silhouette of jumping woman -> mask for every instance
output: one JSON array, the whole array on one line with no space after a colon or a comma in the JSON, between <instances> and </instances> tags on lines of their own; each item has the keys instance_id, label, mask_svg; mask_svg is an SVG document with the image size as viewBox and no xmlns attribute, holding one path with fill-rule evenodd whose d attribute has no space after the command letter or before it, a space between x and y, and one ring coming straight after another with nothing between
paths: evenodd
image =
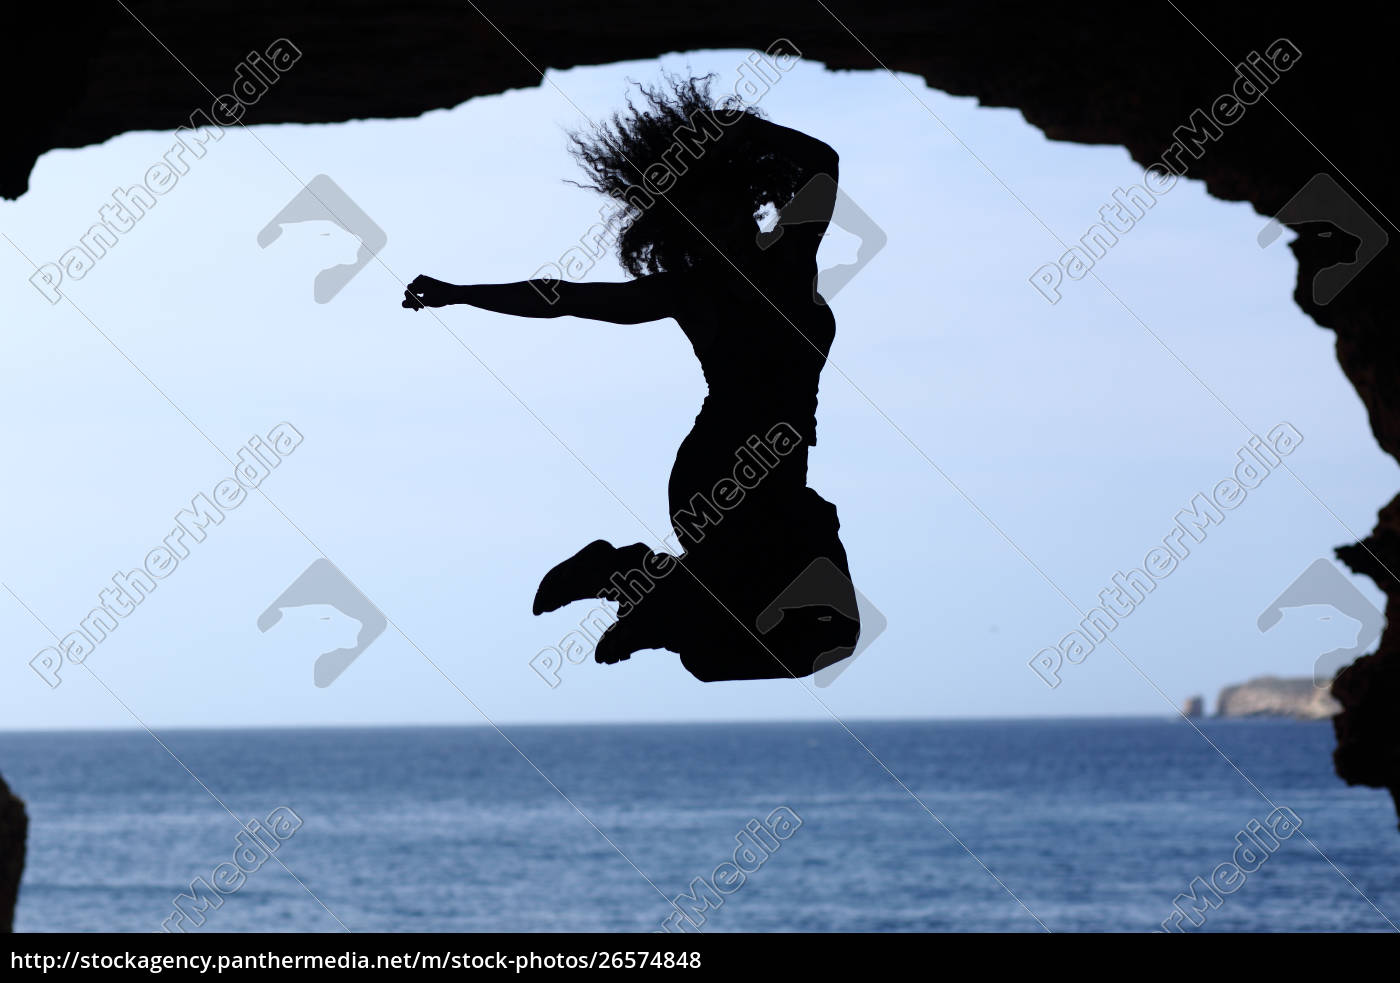
<instances>
[{"instance_id":1,"label":"silhouette of jumping woman","mask_svg":"<svg viewBox=\"0 0 1400 983\"><path fill-rule=\"evenodd\" d=\"M815 443L818 381L835 334L834 316L816 291L816 254L836 202L837 153L816 138L769 122L735 98L716 103L709 94L710 79L668 79L665 88L639 86L643 103L572 139L572 153L592 179L586 186L623 202L617 235L618 258L632 279L621 283L575 283L553 278L487 285L455 285L421 275L410 283L401 306L412 309L460 304L526 317L573 316L623 325L675 319L699 360L709 390L693 428L678 450L667 488L673 527L684 554L657 553L641 542L621 548L596 540L545 574L533 602L537 616L578 600L601 597L619 602L618 619L598 640L594 661L610 665L644 649L670 649L700 681L805 677L852 654L859 635L859 618L835 508L807 486L808 451ZM765 232L759 220L777 218Z\"/></svg>"}]
</instances>

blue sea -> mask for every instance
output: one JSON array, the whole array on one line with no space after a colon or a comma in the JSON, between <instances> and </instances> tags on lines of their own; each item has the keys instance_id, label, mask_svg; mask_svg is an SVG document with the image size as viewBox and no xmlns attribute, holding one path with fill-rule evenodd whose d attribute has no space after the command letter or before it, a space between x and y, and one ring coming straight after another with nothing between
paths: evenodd
<instances>
[{"instance_id":1,"label":"blue sea","mask_svg":"<svg viewBox=\"0 0 1400 983\"><path fill-rule=\"evenodd\" d=\"M1263 851L1263 862L1202 915L1198 931L1392 931L1400 921L1400 831L1387 793L1342 785L1331 772L1331 725L1270 720L1204 721L1202 728L1224 756L1181 720L890 722L826 723L509 727L453 728L160 731L168 751L146 732L0 733L0 772L28 805L32 830L16 925L18 931L159 931L193 881L236 861L240 821L281 822L286 839L263 833L276 851L247 851L242 882L185 928L216 932L519 931L649 932L658 929L698 878L723 881L717 904L694 916L703 932L1147 931L1159 927L1192 881L1231 861L1240 834L1281 807L1296 813L1302 828ZM797 819L780 839L768 831L785 811ZM725 865L749 842L743 879ZM224 887L240 879L226 866Z\"/></svg>"}]
</instances>

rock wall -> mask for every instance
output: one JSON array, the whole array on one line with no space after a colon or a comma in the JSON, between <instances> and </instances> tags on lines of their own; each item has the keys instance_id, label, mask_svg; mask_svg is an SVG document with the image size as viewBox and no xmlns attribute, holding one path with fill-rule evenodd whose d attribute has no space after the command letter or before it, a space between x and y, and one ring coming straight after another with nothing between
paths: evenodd
<instances>
[{"instance_id":1,"label":"rock wall","mask_svg":"<svg viewBox=\"0 0 1400 983\"><path fill-rule=\"evenodd\" d=\"M907 71L950 94L974 96L987 106L1014 107L1052 139L1123 146L1144 166L1157 161L1195 110L1208 110L1235 82L1234 64L1285 36L1303 52L1300 63L1190 164L1188 173L1221 200L1243 201L1272 216L1316 174L1326 172L1393 238L1400 232L1387 216L1400 216L1388 153L1373 148L1393 114L1392 49L1400 16L1396 8L1339 0L1322 9L1258 2L1046 5L888 0L820 5L807 0L660 5L624 0L600 6L545 0L529 3L340 0L214 0L189 6L172 0L127 0L125 6L105 1L63 11L27 4L6 12L7 140L0 152L0 196L23 194L34 159L48 148L88 146L130 129L174 129L232 85L238 62L280 37L292 40L304 57L243 116L244 123L333 122L357 118L413 116L482 95L540 83L538 69L613 62L701 48L764 48L782 36L830 68ZM1385 452L1400 456L1400 337L1391 321L1400 252L1387 248L1335 299L1323 305L1312 298L1313 275L1334 262L1344 241L1323 236L1315 226L1293 245L1300 267L1296 301L1320 326L1335 332L1337 359L1365 403L1373 432ZM1344 709L1336 719L1338 772L1344 780L1400 790L1400 630L1390 627L1376 652L1339 675L1333 690ZM1396 601L1400 563L1400 507L1392 501L1363 547L1347 546L1338 553L1353 569L1372 577ZM913 98L891 79L890 100ZM414 163L405 160L403 179L413 180Z\"/></svg>"},{"instance_id":2,"label":"rock wall","mask_svg":"<svg viewBox=\"0 0 1400 983\"><path fill-rule=\"evenodd\" d=\"M28 821L24 803L11 793L4 780L0 777L0 931L7 932L12 930L14 912L25 859Z\"/></svg>"}]
</instances>

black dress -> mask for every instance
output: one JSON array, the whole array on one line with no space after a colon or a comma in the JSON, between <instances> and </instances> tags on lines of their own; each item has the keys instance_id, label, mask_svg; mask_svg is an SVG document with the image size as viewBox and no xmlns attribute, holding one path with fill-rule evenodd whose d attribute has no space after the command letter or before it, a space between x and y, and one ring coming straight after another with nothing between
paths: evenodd
<instances>
[{"instance_id":1,"label":"black dress","mask_svg":"<svg viewBox=\"0 0 1400 983\"><path fill-rule=\"evenodd\" d=\"M796 264L776 250L738 271L721 268L708 276L697 270L676 278L684 296L677 318L699 358L709 391L691 431L678 450L668 487L673 528L685 555L615 627L629 636L629 647L662 647L678 653L686 669L703 681L803 677L851 653L860 629L835 507L807 486L808 452L815 445L818 381L836 332L831 310L812 293L815 266L808 257Z\"/></svg>"}]
</instances>

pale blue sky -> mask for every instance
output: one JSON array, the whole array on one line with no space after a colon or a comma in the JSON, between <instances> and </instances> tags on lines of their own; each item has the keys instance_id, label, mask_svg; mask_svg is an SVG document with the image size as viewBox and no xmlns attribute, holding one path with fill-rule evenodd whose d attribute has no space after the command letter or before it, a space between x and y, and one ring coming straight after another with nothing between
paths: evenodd
<instances>
[{"instance_id":1,"label":"pale blue sky","mask_svg":"<svg viewBox=\"0 0 1400 983\"><path fill-rule=\"evenodd\" d=\"M26 664L51 639L10 594L0 592L0 728L134 727L126 706L151 726L461 723L508 722L1166 714L1180 698L1263 673L1310 675L1318 641L1302 630L1258 633L1256 616L1311 561L1368 530L1400 479L1369 433L1362 405L1335 363L1332 339L1291 304L1296 263L1283 244L1256 246L1264 218L1180 181L1095 269L1103 281L1071 283L1053 308L1026 281L1061 249L1027 208L1065 239L1078 239L1116 188L1142 179L1124 149L1051 143L1012 110L991 110L877 73L833 73L804 61L761 100L773 119L823 138L841 153L843 187L886 232L889 244L833 302L839 332L823 382L810 483L838 507L856 584L888 617L888 630L828 689L790 681L699 684L666 652L642 653L620 666L569 665L551 690L527 663L574 628L587 605L534 619L529 604L542 572L594 537L625 544L667 527L666 474L704 394L700 371L674 322L634 326L520 320L460 307L433 317L400 310L401 283L421 272L462 283L523 279L567 249L596 219L600 200L571 186L564 129L618 106L627 78L656 79L657 62L553 72L548 83L408 120L230 130L69 294L76 305L50 306L27 281L32 266L0 242L0 410L8 421L0 578L60 635L85 616L114 572L135 567L171 528L173 514L231 470L196 427L231 457L246 438L288 420L305 436L256 497L239 506L88 660L105 687L74 665L52 691ZM1179 508L1229 474L1248 433L1221 403L1260 433L1285 420L1305 435L1286 472L1274 472L1112 636L1143 673L1103 645L1049 690L1026 665L1079 619L1027 558L1081 607L1166 535ZM0 204L0 229L34 262L53 261L93 223L114 186L135 184L171 145L170 133L139 133L41 158L23 200ZM292 618L263 635L256 616L319 555L295 523L426 655L391 627L328 689L312 686L316 623ZM294 234L260 250L256 233L316 174L328 174L389 236L381 255L328 304L313 303L314 243ZM664 60L733 80L743 52L704 52ZM622 277L609 257L589 279ZM825 249L852 256L853 242L835 236Z\"/></svg>"}]
</instances>

